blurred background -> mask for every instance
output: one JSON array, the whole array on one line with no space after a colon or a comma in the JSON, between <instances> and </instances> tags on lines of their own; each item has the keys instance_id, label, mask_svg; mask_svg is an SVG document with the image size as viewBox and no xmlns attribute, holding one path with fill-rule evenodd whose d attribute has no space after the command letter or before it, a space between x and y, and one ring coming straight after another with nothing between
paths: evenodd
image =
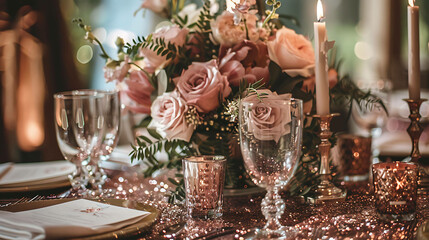
<instances>
[{"instance_id":1,"label":"blurred background","mask_svg":"<svg viewBox=\"0 0 429 240\"><path fill-rule=\"evenodd\" d=\"M99 56L100 52L97 46L84 40L84 32L73 23L71 19L80 17L88 24L92 26L94 34L100 39L109 54L116 52L114 42L119 35L128 41L141 35L145 36L153 31L162 18L149 11L134 13L140 6L143 0L0 0L0 138L0 162L27 162L57 160L63 158L57 146L53 121L53 100L52 95L56 92L81 88L111 89L115 86L105 83L103 72L104 60ZM408 126L408 107L401 99L408 97L407 84L407 41L406 0L325 0L325 13L329 39L336 41L336 59L342 61L340 75L349 74L361 88L371 89L385 99L389 108L389 118L380 122L378 128L384 132L377 143L382 154L395 155L406 153L411 146L406 146L400 151L392 147L392 134L400 140L410 141L404 129ZM289 20L285 21L286 25L313 39L313 23L316 18L316 0L282 0L281 15L293 16L298 24L294 24ZM420 31L421 87L427 90L429 83L429 1L417 0L415 4L420 6ZM359 119L363 118L360 113L349 120L349 131L365 134L370 130ZM429 143L428 130L421 137L422 151L425 152ZM423 124L427 121L429 105L422 105ZM429 98L428 93L423 92L422 97Z\"/></svg>"}]
</instances>

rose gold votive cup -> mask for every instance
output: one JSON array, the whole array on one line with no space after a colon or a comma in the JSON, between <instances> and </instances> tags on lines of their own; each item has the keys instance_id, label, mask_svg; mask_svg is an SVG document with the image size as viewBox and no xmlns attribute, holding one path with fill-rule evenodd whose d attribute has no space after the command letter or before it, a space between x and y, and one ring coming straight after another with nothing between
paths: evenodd
<instances>
[{"instance_id":1,"label":"rose gold votive cup","mask_svg":"<svg viewBox=\"0 0 429 240\"><path fill-rule=\"evenodd\" d=\"M367 181L370 172L371 160L372 151L371 153L371 145L372 141L371 137L366 137L348 134L343 134L338 136L339 165L340 171L345 181Z\"/></svg>"},{"instance_id":2,"label":"rose gold votive cup","mask_svg":"<svg viewBox=\"0 0 429 240\"><path fill-rule=\"evenodd\" d=\"M193 218L212 219L222 216L223 192L225 175L226 161L225 156L196 156L184 158L182 162L186 196L187 217Z\"/></svg>"},{"instance_id":3,"label":"rose gold votive cup","mask_svg":"<svg viewBox=\"0 0 429 240\"><path fill-rule=\"evenodd\" d=\"M379 163L373 165L373 182L374 188L375 206L379 216L382 219L390 221L409 221L414 220L415 217L417 194L418 166L412 163L394 162L389 163Z\"/></svg>"}]
</instances>

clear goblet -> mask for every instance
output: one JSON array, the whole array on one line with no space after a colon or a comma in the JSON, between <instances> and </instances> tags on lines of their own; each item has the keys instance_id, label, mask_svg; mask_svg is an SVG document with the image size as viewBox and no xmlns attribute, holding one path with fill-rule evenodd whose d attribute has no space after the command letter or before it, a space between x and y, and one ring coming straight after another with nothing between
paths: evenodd
<instances>
[{"instance_id":1,"label":"clear goblet","mask_svg":"<svg viewBox=\"0 0 429 240\"><path fill-rule=\"evenodd\" d=\"M91 160L89 165L87 168L89 171L89 181L93 188L92 195L97 196L104 195L108 195L109 191L110 193L114 190L104 191L103 186L107 178L106 174L101 166L103 161L108 160L111 154L116 146L119 139L119 131L120 121L121 105L118 91L109 91L85 89L86 90L79 90L80 94L93 95L102 95L103 99L100 100L102 105L102 111L105 117L103 124L104 130L102 138L102 142L99 149L94 149L91 155Z\"/></svg>"},{"instance_id":2,"label":"clear goblet","mask_svg":"<svg viewBox=\"0 0 429 240\"><path fill-rule=\"evenodd\" d=\"M55 118L56 134L59 147L65 159L76 165L76 171L69 176L72 187L70 194L80 196L88 196L92 187L89 180L91 168L91 153L100 148L105 128L104 125L105 114L103 108L103 102L105 95L97 93L88 93L76 90L67 92L58 93L54 95L55 105Z\"/></svg>"},{"instance_id":3,"label":"clear goblet","mask_svg":"<svg viewBox=\"0 0 429 240\"><path fill-rule=\"evenodd\" d=\"M285 209L285 205L284 201L279 194L279 190L286 185L293 175L296 169L301 150L303 121L302 100L296 99L279 100L278 97L273 99L268 96L255 101L246 101L246 98L240 102L239 117L240 144L246 169L255 184L266 189L267 193L261 204L261 209L267 221L266 225L261 229L257 229L254 233L253 239L293 239L296 233L293 229L281 225L279 220Z\"/></svg>"},{"instance_id":4,"label":"clear goblet","mask_svg":"<svg viewBox=\"0 0 429 240\"><path fill-rule=\"evenodd\" d=\"M382 129L388 120L388 116L386 112L381 104L376 102L369 106L370 107L364 106L360 106L357 104L353 104L352 109L352 117L356 123L359 128L363 130L365 135L372 138L372 162L375 163L379 162L379 156L380 152L378 148L374 144L374 140L378 138L382 135ZM382 93L377 93L377 92L373 94L375 94L379 97L385 101L387 97L383 97Z\"/></svg>"}]
</instances>

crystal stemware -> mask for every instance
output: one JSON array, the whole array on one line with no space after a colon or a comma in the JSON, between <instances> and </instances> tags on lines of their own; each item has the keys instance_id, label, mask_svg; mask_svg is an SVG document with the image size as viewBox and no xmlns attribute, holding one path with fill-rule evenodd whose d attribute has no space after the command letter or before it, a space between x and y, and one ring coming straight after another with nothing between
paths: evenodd
<instances>
[{"instance_id":1,"label":"crystal stemware","mask_svg":"<svg viewBox=\"0 0 429 240\"><path fill-rule=\"evenodd\" d=\"M55 105L55 118L56 134L59 147L65 159L76 165L76 171L69 176L72 187L70 194L80 196L88 196L93 188L90 182L90 173L93 169L91 162L92 153L101 148L105 127L105 115L103 103L106 95L95 92L93 93L87 93L84 91L75 90L77 91L62 92L54 95Z\"/></svg>"},{"instance_id":2,"label":"crystal stemware","mask_svg":"<svg viewBox=\"0 0 429 240\"><path fill-rule=\"evenodd\" d=\"M281 100L267 96L256 101L246 101L246 98L240 101L239 118L240 143L246 170L255 184L266 189L267 193L261 204L261 209L267 221L265 226L261 229L257 229L254 233L253 239L293 239L296 233L293 229L281 225L279 220L285 209L285 205L284 201L279 194L280 189L285 186L292 177L296 169L301 150L303 121L302 100L296 99L291 99Z\"/></svg>"},{"instance_id":3,"label":"crystal stemware","mask_svg":"<svg viewBox=\"0 0 429 240\"><path fill-rule=\"evenodd\" d=\"M116 146L119 139L119 132L121 108L120 100L118 91L106 91L85 89L87 90L79 90L81 94L94 95L102 95L103 99L100 100L102 105L102 111L104 116L104 121L103 125L104 129L103 135L101 140L102 142L99 149L96 149L92 152L90 165L91 167L90 176L89 180L94 189L98 190L91 193L94 195L108 194L103 190L103 186L107 178L106 174L101 166L103 161L109 160L111 154Z\"/></svg>"},{"instance_id":4,"label":"crystal stemware","mask_svg":"<svg viewBox=\"0 0 429 240\"><path fill-rule=\"evenodd\" d=\"M382 133L382 129L385 125L388 119L388 115L381 104L376 102L368 106L360 106L357 104L353 104L352 111L352 117L355 122L360 129L364 131L364 135L371 137L373 139L372 144L372 154L373 162L377 163L380 152L378 148L376 148L374 144L374 140L380 137ZM387 94L380 92L374 91L376 92L372 93L384 100L386 104Z\"/></svg>"}]
</instances>

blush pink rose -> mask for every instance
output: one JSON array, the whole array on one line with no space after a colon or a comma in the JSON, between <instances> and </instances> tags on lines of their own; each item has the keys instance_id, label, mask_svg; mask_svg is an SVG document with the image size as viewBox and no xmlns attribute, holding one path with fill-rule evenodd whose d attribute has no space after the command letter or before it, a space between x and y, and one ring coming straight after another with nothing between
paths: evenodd
<instances>
[{"instance_id":1,"label":"blush pink rose","mask_svg":"<svg viewBox=\"0 0 429 240\"><path fill-rule=\"evenodd\" d=\"M156 13L164 13L164 12L167 8L167 0L143 0L142 4L140 8L148 9Z\"/></svg>"},{"instance_id":2,"label":"blush pink rose","mask_svg":"<svg viewBox=\"0 0 429 240\"><path fill-rule=\"evenodd\" d=\"M170 43L174 44L178 47L184 45L186 41L187 35L189 32L189 30L185 28L181 28L177 25L173 25L169 26L165 26L157 30L152 36L153 40L163 38L166 44ZM158 55L157 52L152 50L148 48L143 48L140 50L140 54L144 59L144 69L150 73L154 73L158 69L163 67L168 64L171 59L167 61L166 55L164 56Z\"/></svg>"},{"instance_id":3,"label":"blush pink rose","mask_svg":"<svg viewBox=\"0 0 429 240\"><path fill-rule=\"evenodd\" d=\"M311 42L307 38L302 35L296 34L294 30L284 27L277 31L274 39L267 42L269 56L271 60L278 64L282 70L290 70L307 68L314 65L315 57L313 48Z\"/></svg>"},{"instance_id":4,"label":"blush pink rose","mask_svg":"<svg viewBox=\"0 0 429 240\"><path fill-rule=\"evenodd\" d=\"M242 100L243 104L248 107L243 110L245 115L244 119L247 119L247 124L248 132L253 134L256 139L267 141L273 140L278 143L280 137L290 132L290 128L288 125L291 121L291 114L289 105L281 104L286 100L290 100L291 96L290 94L277 95L277 94L265 89L266 90L258 90L258 94L262 96L262 100L254 94L247 97Z\"/></svg>"},{"instance_id":5,"label":"blush pink rose","mask_svg":"<svg viewBox=\"0 0 429 240\"><path fill-rule=\"evenodd\" d=\"M128 99L123 99L124 104L126 105L128 109L134 112L150 114L151 112L150 107L151 109L151 95L154 90L154 88L151 84L147 75L142 71L132 71L129 77L123 82L126 84L126 88L122 91Z\"/></svg>"},{"instance_id":6,"label":"blush pink rose","mask_svg":"<svg viewBox=\"0 0 429 240\"><path fill-rule=\"evenodd\" d=\"M241 42L246 39L246 32L244 24L242 21L237 24L234 23L234 14L227 11L220 15L216 19L216 21L212 22L211 26L213 34L214 39L222 45L230 47ZM256 15L250 14L246 14L246 23L248 31L249 40L253 41L257 41L259 38L259 31L257 27L257 19Z\"/></svg>"},{"instance_id":7,"label":"blush pink rose","mask_svg":"<svg viewBox=\"0 0 429 240\"><path fill-rule=\"evenodd\" d=\"M188 70L184 70L181 76L174 79L178 91L185 100L188 105L194 105L199 112L207 113L217 108L223 100L232 92L228 82L227 77L222 75L219 70L215 59L208 62L195 62L189 66Z\"/></svg>"},{"instance_id":8,"label":"blush pink rose","mask_svg":"<svg viewBox=\"0 0 429 240\"><path fill-rule=\"evenodd\" d=\"M190 139L193 133L194 127L187 122L185 117L188 107L183 99L179 96L178 92L174 91L172 92L167 92L162 95L157 97L154 101L151 108L152 115L152 120L148 127L156 129L159 134L164 138L169 139L167 140L180 139L189 142Z\"/></svg>"},{"instance_id":9,"label":"blush pink rose","mask_svg":"<svg viewBox=\"0 0 429 240\"><path fill-rule=\"evenodd\" d=\"M269 62L268 54L266 45L262 42L255 43L247 40L245 40L231 48L223 46L220 47L219 58L219 68L222 74L228 77L228 80L231 86L239 86L241 80L244 79L249 83L253 83L262 79L266 83L269 79L269 72L268 68Z\"/></svg>"}]
</instances>

